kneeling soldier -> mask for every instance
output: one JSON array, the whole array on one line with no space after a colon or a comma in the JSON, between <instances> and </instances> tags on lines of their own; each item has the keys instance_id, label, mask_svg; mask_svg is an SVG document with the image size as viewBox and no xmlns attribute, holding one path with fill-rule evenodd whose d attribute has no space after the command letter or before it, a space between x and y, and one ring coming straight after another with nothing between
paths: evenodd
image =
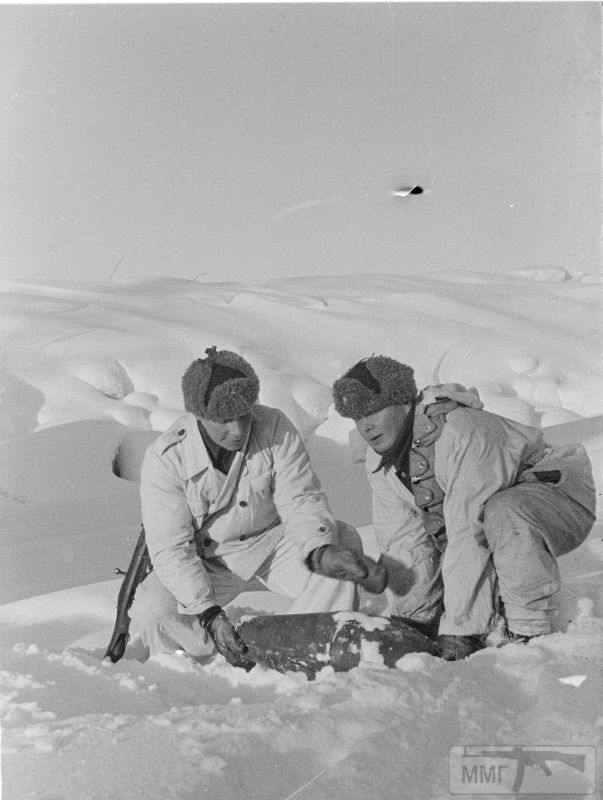
<instances>
[{"instance_id":1,"label":"kneeling soldier","mask_svg":"<svg viewBox=\"0 0 603 800\"><path fill-rule=\"evenodd\" d=\"M357 609L358 585L376 593L385 589L386 569L364 555L357 530L333 518L299 434L286 416L278 410L257 404L260 383L251 365L237 353L207 349L207 358L194 361L183 375L182 386L186 414L155 441L145 453L141 475L142 518L153 570L139 586L129 615L152 654L182 650L194 656L210 655L217 649L233 665L249 666L245 646L222 608L242 592L261 586L294 599L291 614Z\"/></svg>"},{"instance_id":2,"label":"kneeling soldier","mask_svg":"<svg viewBox=\"0 0 603 800\"><path fill-rule=\"evenodd\" d=\"M595 488L589 459L581 444L553 447L544 442L542 431L485 411L476 391L454 384L431 386L418 393L412 368L386 356L374 356L359 362L334 384L334 402L340 415L354 419L358 432L369 445L366 467L373 494L373 511L376 536L389 573L389 613L409 619L432 636L438 632L442 657L448 660L463 658L484 646L484 638L490 631L502 606L509 638L522 641L551 631L552 598L561 586L556 557L577 548L589 533L595 521Z\"/></svg>"}]
</instances>

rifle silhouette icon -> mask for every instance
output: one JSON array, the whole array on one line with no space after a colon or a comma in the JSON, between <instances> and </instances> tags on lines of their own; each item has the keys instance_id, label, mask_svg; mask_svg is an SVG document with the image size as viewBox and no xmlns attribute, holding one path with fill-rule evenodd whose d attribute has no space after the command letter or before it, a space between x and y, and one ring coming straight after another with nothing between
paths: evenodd
<instances>
[{"instance_id":1,"label":"rifle silhouette icon","mask_svg":"<svg viewBox=\"0 0 603 800\"><path fill-rule=\"evenodd\" d=\"M528 750L517 746L507 750L483 750L471 756L465 752L465 757L473 757L477 755L517 761L517 770L512 787L513 792L517 793L521 787L523 780L526 766L541 768L545 776L549 777L552 772L547 762L561 762L580 772L585 772L585 755L566 753L554 750L544 750L540 751Z\"/></svg>"}]
</instances>

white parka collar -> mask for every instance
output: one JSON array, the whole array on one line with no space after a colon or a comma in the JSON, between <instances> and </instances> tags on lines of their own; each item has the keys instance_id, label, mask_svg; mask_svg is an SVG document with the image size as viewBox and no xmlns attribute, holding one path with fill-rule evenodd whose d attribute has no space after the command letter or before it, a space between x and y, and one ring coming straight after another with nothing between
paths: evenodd
<instances>
[{"instance_id":1,"label":"white parka collar","mask_svg":"<svg viewBox=\"0 0 603 800\"><path fill-rule=\"evenodd\" d=\"M213 467L211 458L199 431L196 417L192 413L188 413L175 422L173 434L175 439L169 442L164 451L178 440L181 444L181 466L183 479L188 480L208 469ZM243 449L237 452L230 469L229 474L238 474L241 461L244 457L248 444L250 432L249 430Z\"/></svg>"}]
</instances>

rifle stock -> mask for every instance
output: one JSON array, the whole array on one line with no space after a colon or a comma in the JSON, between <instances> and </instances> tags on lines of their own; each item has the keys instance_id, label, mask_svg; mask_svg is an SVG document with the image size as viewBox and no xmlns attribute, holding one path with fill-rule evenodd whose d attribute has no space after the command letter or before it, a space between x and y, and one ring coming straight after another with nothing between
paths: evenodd
<instances>
[{"instance_id":1,"label":"rifle stock","mask_svg":"<svg viewBox=\"0 0 603 800\"><path fill-rule=\"evenodd\" d=\"M144 526L140 534L128 568L125 574L118 595L116 617L112 635L105 656L115 663L123 657L129 637L130 619L128 613L134 598L137 586L152 569L145 538Z\"/></svg>"}]
</instances>

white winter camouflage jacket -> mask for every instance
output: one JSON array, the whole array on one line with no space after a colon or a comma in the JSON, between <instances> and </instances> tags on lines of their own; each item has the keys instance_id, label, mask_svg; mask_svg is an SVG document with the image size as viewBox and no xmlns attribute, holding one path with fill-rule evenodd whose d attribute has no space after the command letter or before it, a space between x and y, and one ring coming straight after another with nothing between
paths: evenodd
<instances>
[{"instance_id":1,"label":"white winter camouflage jacket","mask_svg":"<svg viewBox=\"0 0 603 800\"><path fill-rule=\"evenodd\" d=\"M422 414L430 404L443 399L455 400L462 405L447 414L443 430L435 445L435 478L445 493L443 509L446 526L448 545L445 556L450 588L445 616L454 621L454 633L475 632L474 616L483 612L472 605L473 590L483 578L483 560L488 558L488 551L481 547L483 505L495 493L523 481L535 481L534 471L558 470L561 476L556 488L583 506L594 518L596 496L591 464L582 444L554 447L545 443L542 431L483 410L483 406L475 389L466 389L456 383L429 387L423 391L417 411ZM388 466L376 472L381 457L368 447L366 459L367 474L373 491L373 519L376 536L381 552L401 557L405 562L417 564L429 551L421 513L412 494L397 477L393 466ZM568 551L576 546L568 531ZM448 602L453 597L458 599L458 603Z\"/></svg>"},{"instance_id":2,"label":"white winter camouflage jacket","mask_svg":"<svg viewBox=\"0 0 603 800\"><path fill-rule=\"evenodd\" d=\"M181 613L198 614L214 604L211 583L203 563L204 558L220 557L229 570L245 580L249 580L273 550L285 531L296 542L302 558L315 548L335 541L335 523L300 436L288 418L277 409L255 405L246 449L236 454L227 477L214 468L198 429L196 418L191 413L181 417L146 450L141 472L142 516L150 558L159 580L177 599Z\"/></svg>"}]
</instances>

